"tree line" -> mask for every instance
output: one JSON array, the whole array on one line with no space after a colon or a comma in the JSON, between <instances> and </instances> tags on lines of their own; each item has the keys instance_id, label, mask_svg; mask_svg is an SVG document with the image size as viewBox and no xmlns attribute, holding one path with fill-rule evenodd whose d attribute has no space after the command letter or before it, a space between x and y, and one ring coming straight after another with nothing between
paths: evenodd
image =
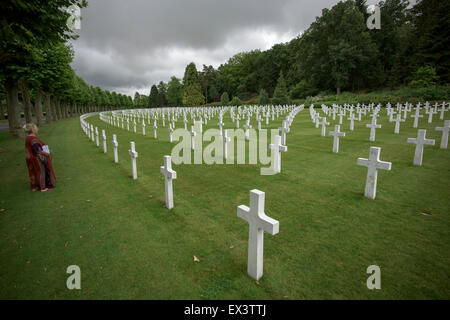
<instances>
[{"instance_id":1,"label":"tree line","mask_svg":"<svg viewBox=\"0 0 450 320\"><path fill-rule=\"evenodd\" d=\"M73 59L73 50L67 40L77 38L67 24L69 16L66 9L73 5L83 8L87 6L87 2L83 0L37 0L31 1L9 0L0 2L0 38L2 42L0 48L0 119L4 119L3 101L6 101L10 132L13 137L20 137L24 134L21 123L21 108L19 102L19 96L23 106L23 113L26 122L31 122L34 114L38 126L48 123L73 115L94 111L133 106L132 97L91 86L75 73L70 64Z\"/></svg>"},{"instance_id":2,"label":"tree line","mask_svg":"<svg viewBox=\"0 0 450 320\"><path fill-rule=\"evenodd\" d=\"M152 86L147 102L149 107L182 105L189 106L233 100L238 103L243 100L267 103L269 95L274 103L286 103L291 99L302 99L323 92L334 92L339 95L342 91L362 92L380 88L393 88L410 85L448 84L450 79L450 34L450 1L430 0L419 0L412 7L407 0L385 0L378 3L380 10L381 29L369 29L366 24L370 14L365 0L346 0L338 3L330 9L323 9L321 14L302 34L288 42L274 45L271 49L264 51L256 50L238 53L216 69L211 66L203 65L203 69L197 72L195 64L191 63L186 67L183 79L172 77L168 83L161 82ZM432 80L425 82L424 77Z\"/></svg>"}]
</instances>

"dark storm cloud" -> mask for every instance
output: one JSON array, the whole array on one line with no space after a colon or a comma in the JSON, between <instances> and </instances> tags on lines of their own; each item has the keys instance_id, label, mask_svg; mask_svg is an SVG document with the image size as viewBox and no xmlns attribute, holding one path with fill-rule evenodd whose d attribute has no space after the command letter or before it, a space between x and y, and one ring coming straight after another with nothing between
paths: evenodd
<instances>
[{"instance_id":1,"label":"dark storm cloud","mask_svg":"<svg viewBox=\"0 0 450 320\"><path fill-rule=\"evenodd\" d=\"M238 52L256 49L268 50L273 44L287 41L298 35L310 25L321 12L322 8L329 7L338 2L334 0L230 0L223 1L211 0L90 0L87 8L82 9L81 29L77 32L80 36L73 44L75 49L74 70L90 84L132 95L135 90L148 95L150 85L162 80L167 81L173 75L182 77L186 64L193 60L201 70L202 64L212 65L216 67Z\"/></svg>"}]
</instances>

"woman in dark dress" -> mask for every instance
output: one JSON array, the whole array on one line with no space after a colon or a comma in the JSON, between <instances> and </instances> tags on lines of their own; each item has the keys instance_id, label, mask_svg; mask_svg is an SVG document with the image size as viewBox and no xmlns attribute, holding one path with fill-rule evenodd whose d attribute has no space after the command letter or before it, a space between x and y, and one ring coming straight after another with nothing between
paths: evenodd
<instances>
[{"instance_id":1,"label":"woman in dark dress","mask_svg":"<svg viewBox=\"0 0 450 320\"><path fill-rule=\"evenodd\" d=\"M28 134L25 141L26 153L26 159L30 180L31 188L33 192L39 189L43 192L53 189L56 183L56 178L53 169L51 160L48 153L43 150L44 143L36 136L38 132L38 127L31 123L24 126L24 131Z\"/></svg>"}]
</instances>

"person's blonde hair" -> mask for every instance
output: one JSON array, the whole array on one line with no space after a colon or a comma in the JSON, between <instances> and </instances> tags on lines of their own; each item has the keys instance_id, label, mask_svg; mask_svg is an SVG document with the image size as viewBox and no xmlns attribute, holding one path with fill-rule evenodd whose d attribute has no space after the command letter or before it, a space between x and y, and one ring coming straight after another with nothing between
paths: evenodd
<instances>
[{"instance_id":1,"label":"person's blonde hair","mask_svg":"<svg viewBox=\"0 0 450 320\"><path fill-rule=\"evenodd\" d=\"M34 123L28 123L23 126L24 131L28 134L31 134L33 132L33 128L36 127Z\"/></svg>"}]
</instances>

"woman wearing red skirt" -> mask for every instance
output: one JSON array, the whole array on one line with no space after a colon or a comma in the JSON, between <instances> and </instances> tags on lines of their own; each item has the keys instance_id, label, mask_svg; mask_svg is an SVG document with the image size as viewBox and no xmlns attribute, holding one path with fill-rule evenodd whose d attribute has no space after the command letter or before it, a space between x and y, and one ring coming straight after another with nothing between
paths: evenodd
<instances>
[{"instance_id":1,"label":"woman wearing red skirt","mask_svg":"<svg viewBox=\"0 0 450 320\"><path fill-rule=\"evenodd\" d=\"M38 127L31 123L24 126L24 131L28 134L25 141L26 155L26 160L31 184L31 188L33 192L39 189L43 192L45 192L54 188L56 183L56 178L53 169L51 160L48 153L43 150L44 143L36 136L38 132Z\"/></svg>"}]
</instances>

